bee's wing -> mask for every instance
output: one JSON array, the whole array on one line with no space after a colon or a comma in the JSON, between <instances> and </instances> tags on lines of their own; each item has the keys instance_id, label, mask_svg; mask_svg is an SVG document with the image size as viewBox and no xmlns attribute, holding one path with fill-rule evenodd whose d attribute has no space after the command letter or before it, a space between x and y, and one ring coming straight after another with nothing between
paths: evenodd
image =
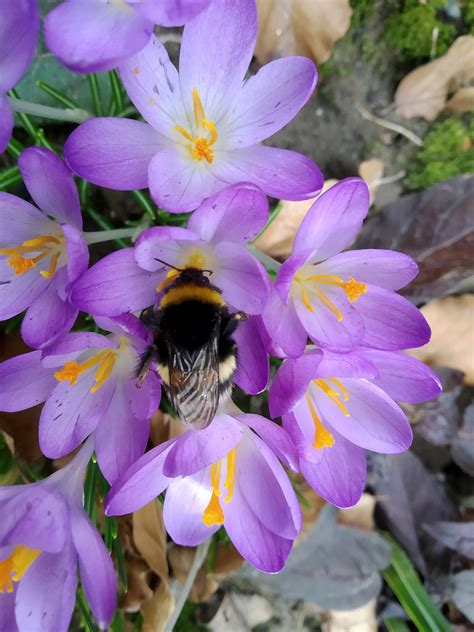
<instances>
[{"instance_id":1,"label":"bee's wing","mask_svg":"<svg viewBox=\"0 0 474 632\"><path fill-rule=\"evenodd\" d=\"M170 354L169 377L169 390L172 403L181 420L187 425L197 429L202 429L209 425L216 413L219 399L218 337L214 336L208 343L192 354L185 351L176 351Z\"/></svg>"}]
</instances>

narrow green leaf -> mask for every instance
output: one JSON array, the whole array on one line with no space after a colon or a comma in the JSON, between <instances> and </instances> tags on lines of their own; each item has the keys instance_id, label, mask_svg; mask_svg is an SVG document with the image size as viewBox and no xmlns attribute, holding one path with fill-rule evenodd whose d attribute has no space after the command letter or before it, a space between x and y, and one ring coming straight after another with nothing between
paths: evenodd
<instances>
[{"instance_id":1,"label":"narrow green leaf","mask_svg":"<svg viewBox=\"0 0 474 632\"><path fill-rule=\"evenodd\" d=\"M384 623L388 630L388 632L410 632L410 628L404 620L397 618L384 618Z\"/></svg>"},{"instance_id":2,"label":"narrow green leaf","mask_svg":"<svg viewBox=\"0 0 474 632\"><path fill-rule=\"evenodd\" d=\"M97 464L92 458L88 466L84 488L84 509L93 521L95 517L95 506L97 485L99 476L99 469Z\"/></svg>"},{"instance_id":3,"label":"narrow green leaf","mask_svg":"<svg viewBox=\"0 0 474 632\"><path fill-rule=\"evenodd\" d=\"M81 207L85 208L87 206L89 195L90 188L90 184L88 181L80 179L78 187L79 189L79 194Z\"/></svg>"},{"instance_id":4,"label":"narrow green leaf","mask_svg":"<svg viewBox=\"0 0 474 632\"><path fill-rule=\"evenodd\" d=\"M274 208L270 211L268 219L264 227L263 228L255 238L253 241L257 240L269 227L277 217L283 207L282 201L278 202Z\"/></svg>"},{"instance_id":5,"label":"narrow green leaf","mask_svg":"<svg viewBox=\"0 0 474 632\"><path fill-rule=\"evenodd\" d=\"M124 556L119 536L113 539L113 549L117 566L118 575L123 591L127 593L128 587L128 580L127 576Z\"/></svg>"},{"instance_id":6,"label":"narrow green leaf","mask_svg":"<svg viewBox=\"0 0 474 632\"><path fill-rule=\"evenodd\" d=\"M133 190L132 193L135 199L138 203L153 221L157 220L156 219L156 214L151 200L143 191L139 190Z\"/></svg>"},{"instance_id":7,"label":"narrow green leaf","mask_svg":"<svg viewBox=\"0 0 474 632\"><path fill-rule=\"evenodd\" d=\"M123 616L121 611L117 610L116 611L114 617L111 624L111 628L112 632L123 632Z\"/></svg>"},{"instance_id":8,"label":"narrow green leaf","mask_svg":"<svg viewBox=\"0 0 474 632\"><path fill-rule=\"evenodd\" d=\"M77 608L81 617L82 622L85 628L89 632L97 632L97 629L94 623L87 603L82 591L82 589L78 589L76 596L76 602Z\"/></svg>"},{"instance_id":9,"label":"narrow green leaf","mask_svg":"<svg viewBox=\"0 0 474 632\"><path fill-rule=\"evenodd\" d=\"M24 149L24 146L18 141L14 138L12 137L7 147L7 150L10 155L15 158L18 158L21 153Z\"/></svg>"},{"instance_id":10,"label":"narrow green leaf","mask_svg":"<svg viewBox=\"0 0 474 632\"><path fill-rule=\"evenodd\" d=\"M117 71L113 70L108 73L111 89L111 104L114 105L114 112L115 114L122 111L124 108L124 101L122 88L120 80Z\"/></svg>"},{"instance_id":11,"label":"narrow green leaf","mask_svg":"<svg viewBox=\"0 0 474 632\"><path fill-rule=\"evenodd\" d=\"M14 187L22 181L22 178L18 167L14 166L14 167L9 168L0 173L0 191L7 191Z\"/></svg>"},{"instance_id":12,"label":"narrow green leaf","mask_svg":"<svg viewBox=\"0 0 474 632\"><path fill-rule=\"evenodd\" d=\"M104 112L102 103L101 98L100 88L97 76L96 74L88 74L87 77L92 98L94 106L94 113L98 116L103 116Z\"/></svg>"},{"instance_id":13,"label":"narrow green leaf","mask_svg":"<svg viewBox=\"0 0 474 632\"><path fill-rule=\"evenodd\" d=\"M383 574L384 578L417 628L422 631L427 630L431 632L451 632L451 626L433 601L421 582L411 562L403 550L389 535L384 535L392 548L392 555L390 564Z\"/></svg>"},{"instance_id":14,"label":"narrow green leaf","mask_svg":"<svg viewBox=\"0 0 474 632\"><path fill-rule=\"evenodd\" d=\"M37 88L39 88L49 95L61 104L70 109L80 109L80 106L75 102L52 86L41 80L36 81Z\"/></svg>"}]
</instances>

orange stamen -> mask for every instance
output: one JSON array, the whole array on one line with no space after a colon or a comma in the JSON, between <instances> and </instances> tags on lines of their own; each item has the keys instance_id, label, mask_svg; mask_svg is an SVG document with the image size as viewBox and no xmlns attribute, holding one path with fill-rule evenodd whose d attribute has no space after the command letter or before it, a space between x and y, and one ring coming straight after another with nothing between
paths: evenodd
<instances>
[{"instance_id":1,"label":"orange stamen","mask_svg":"<svg viewBox=\"0 0 474 632\"><path fill-rule=\"evenodd\" d=\"M335 440L331 433L325 428L316 412L313 402L310 396L307 394L306 399L308 404L315 428L315 436L313 446L316 449L329 448L333 446L335 442Z\"/></svg>"},{"instance_id":2,"label":"orange stamen","mask_svg":"<svg viewBox=\"0 0 474 632\"><path fill-rule=\"evenodd\" d=\"M224 514L219 499L221 495L220 482L222 467L222 460L220 459L211 465L211 471L210 475L212 490L211 498L208 505L204 511L202 519L203 523L207 526L218 525L224 523ZM227 455L227 469L226 478L224 482L223 487L227 488L227 494L223 502L230 502L233 496L236 478L236 448L233 448Z\"/></svg>"},{"instance_id":3,"label":"orange stamen","mask_svg":"<svg viewBox=\"0 0 474 632\"><path fill-rule=\"evenodd\" d=\"M95 376L95 384L91 387L90 392L94 393L102 387L110 376L114 367L117 355L115 351L111 350L105 350L96 354L87 360L81 363L74 361L65 363L62 369L54 373L54 377L59 381L69 381L72 386L76 385L79 376L89 369L97 365L98 367Z\"/></svg>"},{"instance_id":4,"label":"orange stamen","mask_svg":"<svg viewBox=\"0 0 474 632\"><path fill-rule=\"evenodd\" d=\"M0 593L9 593L13 592L13 581L19 582L26 571L36 558L37 558L41 551L21 545L15 547L12 554L4 560L0 561Z\"/></svg>"},{"instance_id":5,"label":"orange stamen","mask_svg":"<svg viewBox=\"0 0 474 632\"><path fill-rule=\"evenodd\" d=\"M312 381L329 397L330 400L338 406L345 416L351 416L347 408L341 400L341 394L332 388L325 380L321 379L316 379ZM345 388L343 386L342 388L344 395L344 399L346 402L349 398L348 394Z\"/></svg>"},{"instance_id":6,"label":"orange stamen","mask_svg":"<svg viewBox=\"0 0 474 632\"><path fill-rule=\"evenodd\" d=\"M63 246L63 242L58 238L52 235L46 235L37 237L23 242L20 246L8 248L0 249L0 255L8 255L6 262L14 271L17 276L21 276L35 267L37 263L46 257L51 256L50 266L48 271L39 271L43 277L48 279L52 277L56 271L58 262L62 252ZM22 255L38 252L39 253L36 257L28 258Z\"/></svg>"},{"instance_id":7,"label":"orange stamen","mask_svg":"<svg viewBox=\"0 0 474 632\"><path fill-rule=\"evenodd\" d=\"M196 130L202 129L204 132L208 132L208 137L195 135L194 137L188 130L179 125L175 125L175 130L191 143L189 148L193 158L199 161L206 160L210 165L214 159L214 151L211 147L217 142L218 134L214 122L205 117L204 107L200 98L197 88L192 88L193 108Z\"/></svg>"}]
</instances>

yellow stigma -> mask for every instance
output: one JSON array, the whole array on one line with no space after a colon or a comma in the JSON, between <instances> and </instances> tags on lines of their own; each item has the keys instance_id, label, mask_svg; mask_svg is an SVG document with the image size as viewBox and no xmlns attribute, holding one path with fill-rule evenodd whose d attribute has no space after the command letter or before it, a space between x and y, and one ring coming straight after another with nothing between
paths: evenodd
<instances>
[{"instance_id":1,"label":"yellow stigma","mask_svg":"<svg viewBox=\"0 0 474 632\"><path fill-rule=\"evenodd\" d=\"M313 445L314 448L317 449L329 448L333 446L335 442L335 440L331 433L324 426L318 416L311 397L307 394L306 399L308 404L315 428L315 435Z\"/></svg>"},{"instance_id":2,"label":"yellow stigma","mask_svg":"<svg viewBox=\"0 0 474 632\"><path fill-rule=\"evenodd\" d=\"M26 571L38 556L41 551L21 545L15 547L12 554L4 560L0 561L0 593L9 593L13 592L13 581L19 582Z\"/></svg>"},{"instance_id":3,"label":"yellow stigma","mask_svg":"<svg viewBox=\"0 0 474 632\"><path fill-rule=\"evenodd\" d=\"M54 373L54 377L59 381L69 381L71 385L76 385L79 376L92 367L97 366L94 385L91 387L90 392L94 393L102 387L110 376L114 367L117 356L116 350L107 349L99 352L87 360L81 363L74 361L65 363L62 369Z\"/></svg>"},{"instance_id":4,"label":"yellow stigma","mask_svg":"<svg viewBox=\"0 0 474 632\"><path fill-rule=\"evenodd\" d=\"M175 130L183 136L190 143L189 147L192 157L196 160L200 161L205 160L210 164L214 161L214 150L211 148L215 143L218 137L217 131L213 121L206 118L203 105L196 87L192 91L193 101L193 107L196 131L196 135L194 136L182 126L176 124Z\"/></svg>"},{"instance_id":5,"label":"yellow stigma","mask_svg":"<svg viewBox=\"0 0 474 632\"><path fill-rule=\"evenodd\" d=\"M41 270L40 273L43 277L49 279L55 274L57 267L58 261L63 251L64 245L64 239L59 236L47 235L37 237L23 242L20 246L8 248L0 249L0 255L7 255L6 262L14 271L17 276L21 276L30 270L36 267L37 263L47 257L51 255L49 270ZM26 255L33 255L37 252L36 256L23 256Z\"/></svg>"},{"instance_id":6,"label":"yellow stigma","mask_svg":"<svg viewBox=\"0 0 474 632\"><path fill-rule=\"evenodd\" d=\"M219 499L221 495L220 483L222 464L222 459L212 464L210 477L211 479L212 493L211 498L203 514L202 521L206 526L210 526L223 524L224 520L224 514ZM233 448L227 455L227 472L223 487L227 489L227 494L223 501L227 503L231 501L235 489L236 471L236 448Z\"/></svg>"},{"instance_id":7,"label":"yellow stigma","mask_svg":"<svg viewBox=\"0 0 474 632\"><path fill-rule=\"evenodd\" d=\"M321 286L328 285L339 287L345 292L349 301L353 302L357 300L361 294L367 293L367 285L357 281L351 276L346 283L341 277L334 275L322 275L304 276L305 271L303 267L294 277L294 281L301 290L301 299L304 305L309 311L314 312L315 308L311 300L311 296L316 297L328 310L334 314L340 323L343 319L343 315L339 308L329 299L327 295L321 288Z\"/></svg>"},{"instance_id":8,"label":"yellow stigma","mask_svg":"<svg viewBox=\"0 0 474 632\"><path fill-rule=\"evenodd\" d=\"M349 396L346 389L339 381L334 378L330 379L336 387L340 389L341 392L339 392L329 385L326 380L322 379L316 379L312 381L316 384L343 413L346 416L351 416L347 408L343 402L347 402L349 400Z\"/></svg>"}]
</instances>

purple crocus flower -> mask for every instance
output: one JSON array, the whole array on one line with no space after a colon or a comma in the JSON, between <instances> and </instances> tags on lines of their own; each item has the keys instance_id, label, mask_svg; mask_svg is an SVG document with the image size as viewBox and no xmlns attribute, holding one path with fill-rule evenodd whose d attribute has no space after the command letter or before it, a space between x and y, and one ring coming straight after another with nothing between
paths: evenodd
<instances>
[{"instance_id":1,"label":"purple crocus flower","mask_svg":"<svg viewBox=\"0 0 474 632\"><path fill-rule=\"evenodd\" d=\"M67 466L38 483L0 487L0 511L2 518L0 525L0 630L7 632L21 632L27 630L40 630L44 632L64 632L68 630L74 608L77 584L77 567L79 566L82 586L92 611L101 628L105 629L111 621L116 606L116 581L113 563L102 539L84 511L82 504L83 480L86 467L93 450L93 443L89 440Z\"/></svg>"},{"instance_id":2,"label":"purple crocus flower","mask_svg":"<svg viewBox=\"0 0 474 632\"><path fill-rule=\"evenodd\" d=\"M94 72L110 70L146 46L150 39L155 23L164 26L179 26L194 18L209 5L210 0L67 0L50 12L45 21L45 37L48 48L70 69L77 72Z\"/></svg>"},{"instance_id":3,"label":"purple crocus flower","mask_svg":"<svg viewBox=\"0 0 474 632\"><path fill-rule=\"evenodd\" d=\"M18 164L28 191L39 208L9 193L0 193L0 320L5 320L27 310L22 326L22 336L28 345L35 348L41 347L68 331L77 317L78 310L69 300L70 284L88 269L88 249L82 234L82 221L78 194L72 175L61 159L48 149L33 147L25 150L19 157Z\"/></svg>"},{"instance_id":4,"label":"purple crocus flower","mask_svg":"<svg viewBox=\"0 0 474 632\"><path fill-rule=\"evenodd\" d=\"M99 118L86 122L72 133L65 145L65 156L73 171L91 182L114 189L125 190L148 187L157 204L171 212L195 210L204 199L223 189L226 185L244 181L252 182L268 194L279 198L297 200L314 196L322 187L323 177L314 162L299 153L258 144L287 124L308 100L316 84L317 74L314 64L306 57L293 57L277 60L263 67L258 74L244 82L244 77L251 59L257 35L257 16L255 0L215 0L207 9L185 27L181 46L179 75L158 39L153 36L148 46L120 67L121 78L130 98L147 123L127 119Z\"/></svg>"},{"instance_id":5,"label":"purple crocus flower","mask_svg":"<svg viewBox=\"0 0 474 632\"><path fill-rule=\"evenodd\" d=\"M340 352L349 351L360 345L382 349L395 350L421 346L429 340L431 330L416 306L394 292L414 279L418 271L417 264L409 257L396 251L372 249L340 252L353 241L367 214L369 206L368 186L359 178L348 178L339 182L318 198L306 215L296 235L291 256L281 265L263 320L274 345L280 347L287 356L297 357L303 353L308 336L321 347Z\"/></svg>"},{"instance_id":6,"label":"purple crocus flower","mask_svg":"<svg viewBox=\"0 0 474 632\"><path fill-rule=\"evenodd\" d=\"M144 452L149 434L149 419L159 406L161 387L156 375L150 372L140 389L136 383L136 367L150 340L150 333L139 320L130 314L113 320L106 318L97 319L98 326L113 333L108 336L87 332L68 334L42 352L35 351L15 357L0 364L0 379L2 386L0 397L0 409L11 412L21 410L45 402L39 422L39 439L42 452L50 458L58 458L71 452L89 435L94 431L98 463L105 477L111 482Z\"/></svg>"},{"instance_id":7,"label":"purple crocus flower","mask_svg":"<svg viewBox=\"0 0 474 632\"><path fill-rule=\"evenodd\" d=\"M15 86L31 63L35 52L40 19L36 0L17 0L13 2L0 2L0 153L4 151L8 144L13 130L13 116L5 93Z\"/></svg>"},{"instance_id":8,"label":"purple crocus flower","mask_svg":"<svg viewBox=\"0 0 474 632\"><path fill-rule=\"evenodd\" d=\"M231 311L240 311L253 315L261 313L265 307L269 288L269 279L261 264L246 250L244 244L258 234L268 218L268 203L265 195L256 186L241 184L226 189L205 201L189 220L187 229L175 227L156 227L146 231L138 238L135 247L118 251L102 259L76 282L72 294L73 303L82 310L95 314L111 316L141 310L157 303L165 286L179 274L174 268L196 267L212 271L211 282L222 291L222 296ZM241 368L235 380L246 392L257 393L264 389L268 380L268 363L257 323L251 318L240 325L235 335L239 346Z\"/></svg>"},{"instance_id":9,"label":"purple crocus flower","mask_svg":"<svg viewBox=\"0 0 474 632\"><path fill-rule=\"evenodd\" d=\"M295 449L286 432L279 426L260 416L232 411L215 417L210 426L203 430L189 430L182 435L160 445L144 455L113 485L106 502L106 512L110 515L119 515L135 511L167 489L163 514L166 528L174 542L187 546L195 546L206 540L223 525L239 553L258 569L267 572L277 572L283 567L301 526L301 511L292 486L277 457L281 458L287 466L295 468Z\"/></svg>"},{"instance_id":10,"label":"purple crocus flower","mask_svg":"<svg viewBox=\"0 0 474 632\"><path fill-rule=\"evenodd\" d=\"M364 489L366 470L365 449L388 454L401 452L409 448L412 440L411 427L405 415L394 399L412 403L427 400L436 396L441 390L439 379L426 365L402 353L372 349L359 349L351 353L341 354L312 349L299 358L286 360L278 370L270 390L269 404L272 417L282 416L284 428L289 432L298 450L300 471L317 493L329 502L340 507L352 506L358 501Z\"/></svg>"}]
</instances>

